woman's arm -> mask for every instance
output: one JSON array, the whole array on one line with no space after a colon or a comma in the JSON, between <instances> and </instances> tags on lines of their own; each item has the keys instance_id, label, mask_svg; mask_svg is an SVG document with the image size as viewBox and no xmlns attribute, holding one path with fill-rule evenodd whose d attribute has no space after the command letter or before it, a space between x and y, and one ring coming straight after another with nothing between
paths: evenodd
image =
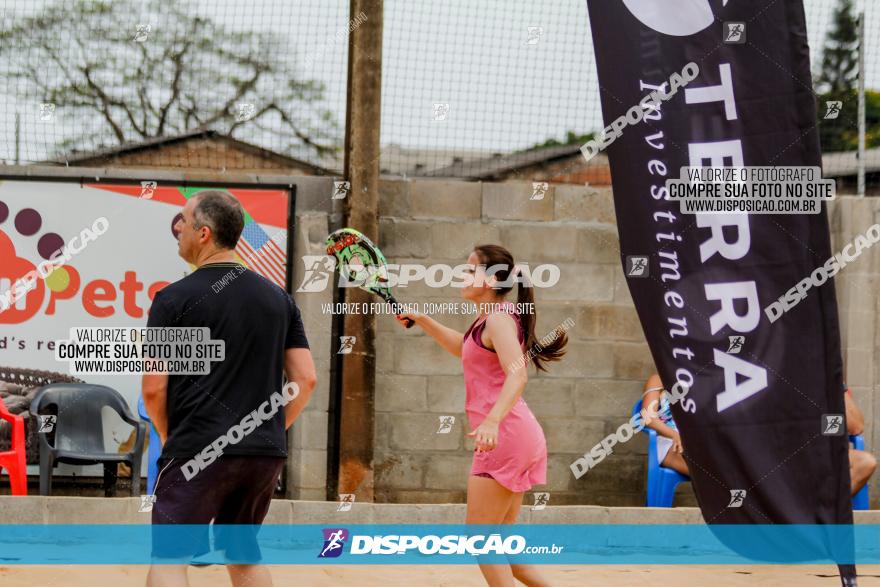
<instances>
[{"instance_id":1,"label":"woman's arm","mask_svg":"<svg viewBox=\"0 0 880 587\"><path fill-rule=\"evenodd\" d=\"M645 383L642 404L642 409L641 414L646 427L655 430L658 434L671 439L675 439L678 434L677 431L662 422L658 415L663 384L658 374L652 374Z\"/></svg>"},{"instance_id":2,"label":"woman's arm","mask_svg":"<svg viewBox=\"0 0 880 587\"><path fill-rule=\"evenodd\" d=\"M506 377L497 400L487 416L477 429L467 435L476 438L478 451L491 450L497 446L498 430L500 424L516 403L524 391L528 378L526 365L521 362L523 353L518 336L518 326L514 318L507 314L492 314L487 319L485 331L487 347L494 348Z\"/></svg>"},{"instance_id":3,"label":"woman's arm","mask_svg":"<svg viewBox=\"0 0 880 587\"><path fill-rule=\"evenodd\" d=\"M448 327L444 326L430 317L420 313L405 313L398 316L397 320L403 324L405 318L412 320L419 326L443 348L447 351L455 356L460 357L464 334Z\"/></svg>"}]
</instances>

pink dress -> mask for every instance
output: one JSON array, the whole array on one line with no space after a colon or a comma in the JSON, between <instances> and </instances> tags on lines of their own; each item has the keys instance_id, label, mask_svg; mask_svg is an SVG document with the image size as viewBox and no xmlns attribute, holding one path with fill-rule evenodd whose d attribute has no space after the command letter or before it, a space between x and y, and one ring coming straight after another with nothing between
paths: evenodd
<instances>
[{"instance_id":1,"label":"pink dress","mask_svg":"<svg viewBox=\"0 0 880 587\"><path fill-rule=\"evenodd\" d=\"M489 476L513 492L526 492L534 485L546 483L547 455L546 442L542 428L521 396L500 424L497 448L487 452L475 452L470 475ZM480 339L486 320L478 317L465 334L462 349L462 361L466 391L466 411L471 431L476 429L490 412L498 398L506 376L495 351L485 348ZM505 308L519 324L519 316L512 311L513 303L507 302ZM522 345L524 337L520 326L520 340Z\"/></svg>"}]
</instances>

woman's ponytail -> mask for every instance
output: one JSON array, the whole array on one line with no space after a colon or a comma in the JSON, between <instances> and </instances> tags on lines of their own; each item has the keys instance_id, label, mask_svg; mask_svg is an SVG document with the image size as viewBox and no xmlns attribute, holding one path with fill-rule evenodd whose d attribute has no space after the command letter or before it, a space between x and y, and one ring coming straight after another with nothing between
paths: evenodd
<instances>
[{"instance_id":1,"label":"woman's ponytail","mask_svg":"<svg viewBox=\"0 0 880 587\"><path fill-rule=\"evenodd\" d=\"M512 290L513 286L509 279L513 276L517 284L517 305L522 310L519 315L524 334L527 357L531 359L538 371L546 371L545 363L558 361L563 357L568 340L565 327L559 326L540 340L535 336L536 313L533 286L519 268L515 266L510 252L498 245L480 245L474 249L483 264L487 267L503 266L504 270L495 273L501 283L506 285L497 289L503 296Z\"/></svg>"}]
</instances>

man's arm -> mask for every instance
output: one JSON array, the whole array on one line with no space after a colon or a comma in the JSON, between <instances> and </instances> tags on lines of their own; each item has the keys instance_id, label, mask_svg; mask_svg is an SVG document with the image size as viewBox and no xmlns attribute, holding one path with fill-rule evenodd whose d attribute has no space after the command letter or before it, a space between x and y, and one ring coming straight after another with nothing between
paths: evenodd
<instances>
[{"instance_id":1,"label":"man's arm","mask_svg":"<svg viewBox=\"0 0 880 587\"><path fill-rule=\"evenodd\" d=\"M285 372L289 381L293 382L298 386L299 392L296 398L285 406L285 429L289 428L295 421L308 403L316 383L316 370L310 350L306 348L288 348L285 352Z\"/></svg>"},{"instance_id":2,"label":"man's arm","mask_svg":"<svg viewBox=\"0 0 880 587\"><path fill-rule=\"evenodd\" d=\"M147 374L142 375L142 395L146 411L158 433L163 446L167 442L168 430L167 399L169 377L167 373ZM156 294L150 307L147 322L147 328L159 328L169 326L173 324L172 318L173 314L163 301L161 291Z\"/></svg>"},{"instance_id":3,"label":"man's arm","mask_svg":"<svg viewBox=\"0 0 880 587\"><path fill-rule=\"evenodd\" d=\"M163 445L166 443L168 430L167 411L167 397L168 373L162 374L144 374L142 377L142 392L145 408L158 434Z\"/></svg>"}]
</instances>

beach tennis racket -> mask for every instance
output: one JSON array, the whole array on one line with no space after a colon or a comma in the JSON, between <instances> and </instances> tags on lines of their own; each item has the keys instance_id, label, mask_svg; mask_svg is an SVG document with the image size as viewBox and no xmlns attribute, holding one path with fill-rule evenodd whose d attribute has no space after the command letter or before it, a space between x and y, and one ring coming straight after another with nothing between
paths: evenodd
<instances>
[{"instance_id":1,"label":"beach tennis racket","mask_svg":"<svg viewBox=\"0 0 880 587\"><path fill-rule=\"evenodd\" d=\"M360 232L351 228L344 228L331 233L326 240L326 250L327 254L335 257L337 270L350 281L358 284L359 288L377 295L385 301L399 307L399 303L392 295L387 272L387 261L379 248ZM404 321L407 328L411 328L415 322L406 317Z\"/></svg>"}]
</instances>

